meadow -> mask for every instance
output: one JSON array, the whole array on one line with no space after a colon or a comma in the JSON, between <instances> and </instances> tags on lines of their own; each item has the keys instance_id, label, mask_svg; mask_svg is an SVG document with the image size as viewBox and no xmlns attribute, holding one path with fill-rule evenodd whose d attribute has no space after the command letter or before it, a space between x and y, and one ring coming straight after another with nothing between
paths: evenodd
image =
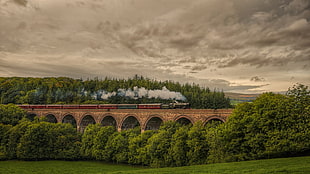
<instances>
[{"instance_id":1,"label":"meadow","mask_svg":"<svg viewBox=\"0 0 310 174\"><path fill-rule=\"evenodd\" d=\"M231 174L236 173L247 173L256 174L277 173L310 173L310 156L306 157L301 157L285 158L262 160L248 161L242 162L222 163L203 165L198 165L181 167L167 168L153 168L116 164L109 164L100 162L84 161L34 161L30 162L26 161L0 161L0 174L7 174L20 173L27 174L56 174L54 173L63 174L111 174L115 173L122 174L154 174L158 173L165 174L171 173L184 174L193 173L197 174L202 173L227 173Z\"/></svg>"}]
</instances>

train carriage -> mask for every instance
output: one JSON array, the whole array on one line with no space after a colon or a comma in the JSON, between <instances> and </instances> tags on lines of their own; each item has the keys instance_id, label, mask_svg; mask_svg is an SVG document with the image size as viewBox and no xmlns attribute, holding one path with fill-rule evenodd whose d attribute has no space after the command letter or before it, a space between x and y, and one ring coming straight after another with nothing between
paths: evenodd
<instances>
[{"instance_id":1,"label":"train carriage","mask_svg":"<svg viewBox=\"0 0 310 174\"><path fill-rule=\"evenodd\" d=\"M62 109L63 107L63 105L46 105L46 109Z\"/></svg>"},{"instance_id":2,"label":"train carriage","mask_svg":"<svg viewBox=\"0 0 310 174\"><path fill-rule=\"evenodd\" d=\"M138 109L161 109L161 104L157 103L153 104L138 104Z\"/></svg>"},{"instance_id":3,"label":"train carriage","mask_svg":"<svg viewBox=\"0 0 310 174\"><path fill-rule=\"evenodd\" d=\"M29 108L34 109L46 109L46 105L29 105Z\"/></svg>"},{"instance_id":4,"label":"train carriage","mask_svg":"<svg viewBox=\"0 0 310 174\"><path fill-rule=\"evenodd\" d=\"M118 104L117 107L119 109L138 109L138 105L136 104Z\"/></svg>"},{"instance_id":5,"label":"train carriage","mask_svg":"<svg viewBox=\"0 0 310 174\"><path fill-rule=\"evenodd\" d=\"M63 109L81 109L79 107L81 106L79 105L63 105Z\"/></svg>"},{"instance_id":6,"label":"train carriage","mask_svg":"<svg viewBox=\"0 0 310 174\"><path fill-rule=\"evenodd\" d=\"M98 109L98 105L91 104L93 105L90 104L88 105L79 105L79 109Z\"/></svg>"},{"instance_id":7,"label":"train carriage","mask_svg":"<svg viewBox=\"0 0 310 174\"><path fill-rule=\"evenodd\" d=\"M98 109L118 109L117 106L117 104L100 104L102 105L98 105Z\"/></svg>"}]
</instances>

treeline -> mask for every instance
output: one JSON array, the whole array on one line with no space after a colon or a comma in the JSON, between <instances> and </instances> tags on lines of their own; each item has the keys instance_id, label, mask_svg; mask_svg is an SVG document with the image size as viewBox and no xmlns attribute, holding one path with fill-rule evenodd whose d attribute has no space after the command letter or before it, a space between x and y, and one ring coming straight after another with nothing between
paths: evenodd
<instances>
[{"instance_id":1,"label":"treeline","mask_svg":"<svg viewBox=\"0 0 310 174\"><path fill-rule=\"evenodd\" d=\"M204 125L199 122L193 125L181 125L175 122L166 122L156 131L146 131L141 133L139 127L127 131L117 132L114 127L103 127L98 124L88 125L83 134L78 133L70 124L48 123L43 120L37 119L31 122L22 117L17 125L10 125L2 121L0 125L0 159L42 160L53 159L76 160L93 160L140 165L145 165L155 167L178 166L237 161L293 156L310 155L310 92L306 86L298 85L289 90L286 95L267 93L263 94L251 103L246 103L238 105L226 123L211 122ZM14 107L12 104L4 107ZM17 106L15 110L21 110Z\"/></svg>"},{"instance_id":2,"label":"treeline","mask_svg":"<svg viewBox=\"0 0 310 174\"><path fill-rule=\"evenodd\" d=\"M211 90L208 88L203 88L196 84L181 84L177 82L169 81L159 81L153 80L139 76L135 76L134 78L124 79L113 79L109 78L99 79L98 78L85 80L79 79L74 79L65 77L35 78L9 77L0 77L0 104L6 104L10 103L19 104L90 104L109 103L113 104L128 103L138 104L141 103L169 103L177 100L190 103L192 108L209 108L214 109L231 107L229 98L225 97L223 91ZM153 94L156 92L162 92L162 98L160 94L149 97L146 93L143 97L140 93L148 90L152 90ZM135 96L125 95L132 92ZM135 88L141 89L138 91L134 91ZM185 100L181 97L179 97L183 95ZM175 97L170 95L175 94Z\"/></svg>"}]
</instances>

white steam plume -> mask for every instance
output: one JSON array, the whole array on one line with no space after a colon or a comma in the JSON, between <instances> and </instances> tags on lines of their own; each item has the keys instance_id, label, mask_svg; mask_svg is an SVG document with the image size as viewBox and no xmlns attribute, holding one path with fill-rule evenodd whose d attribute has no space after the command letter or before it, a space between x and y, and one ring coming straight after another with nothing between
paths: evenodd
<instances>
[{"instance_id":1,"label":"white steam plume","mask_svg":"<svg viewBox=\"0 0 310 174\"><path fill-rule=\"evenodd\" d=\"M119 96L128 97L132 99L136 99L145 97L148 98L159 98L168 100L168 99L185 101L187 99L179 92L171 91L164 87L160 90L147 90L147 89L143 87L140 88L136 86L132 89L130 88L126 90L127 89L118 89L118 91L117 92L113 91L114 92L109 92L103 91L105 90L100 91L101 95L101 98L105 100L113 96Z\"/></svg>"}]
</instances>

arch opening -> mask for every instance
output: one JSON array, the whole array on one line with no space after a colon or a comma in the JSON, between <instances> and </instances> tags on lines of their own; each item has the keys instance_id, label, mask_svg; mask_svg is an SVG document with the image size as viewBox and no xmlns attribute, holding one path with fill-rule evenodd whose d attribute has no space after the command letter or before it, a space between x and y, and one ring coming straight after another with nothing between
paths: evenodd
<instances>
[{"instance_id":1,"label":"arch opening","mask_svg":"<svg viewBox=\"0 0 310 174\"><path fill-rule=\"evenodd\" d=\"M77 128L77 124L75 118L71 115L67 115L62 119L62 123L67 123L71 124L74 128Z\"/></svg>"},{"instance_id":2,"label":"arch opening","mask_svg":"<svg viewBox=\"0 0 310 174\"><path fill-rule=\"evenodd\" d=\"M130 116L126 118L123 122L121 128L121 130L125 130L132 129L136 127L140 126L140 124L136 117L132 116Z\"/></svg>"},{"instance_id":3,"label":"arch opening","mask_svg":"<svg viewBox=\"0 0 310 174\"><path fill-rule=\"evenodd\" d=\"M106 116L106 118L105 116L101 122L101 125L104 126L112 126L116 128L117 124L116 123L116 119L115 121L114 117L110 116Z\"/></svg>"},{"instance_id":4,"label":"arch opening","mask_svg":"<svg viewBox=\"0 0 310 174\"><path fill-rule=\"evenodd\" d=\"M48 114L45 118L47 122L53 123L57 123L57 121L56 117L52 114Z\"/></svg>"},{"instance_id":5,"label":"arch opening","mask_svg":"<svg viewBox=\"0 0 310 174\"><path fill-rule=\"evenodd\" d=\"M80 127L80 131L83 132L84 132L85 128L90 124L95 124L96 123L94 119L91 115L87 115L81 120Z\"/></svg>"},{"instance_id":6,"label":"arch opening","mask_svg":"<svg viewBox=\"0 0 310 174\"><path fill-rule=\"evenodd\" d=\"M161 118L157 117L153 117L149 120L148 121L146 125L145 130L157 130L161 127L160 126L163 122L163 120Z\"/></svg>"},{"instance_id":7,"label":"arch opening","mask_svg":"<svg viewBox=\"0 0 310 174\"><path fill-rule=\"evenodd\" d=\"M187 118L183 117L182 117L177 120L175 121L178 123L182 125L188 125L193 123Z\"/></svg>"},{"instance_id":8,"label":"arch opening","mask_svg":"<svg viewBox=\"0 0 310 174\"><path fill-rule=\"evenodd\" d=\"M224 121L220 119L216 118L215 118L208 120L205 124L206 127L217 127L219 125L224 123Z\"/></svg>"}]
</instances>

